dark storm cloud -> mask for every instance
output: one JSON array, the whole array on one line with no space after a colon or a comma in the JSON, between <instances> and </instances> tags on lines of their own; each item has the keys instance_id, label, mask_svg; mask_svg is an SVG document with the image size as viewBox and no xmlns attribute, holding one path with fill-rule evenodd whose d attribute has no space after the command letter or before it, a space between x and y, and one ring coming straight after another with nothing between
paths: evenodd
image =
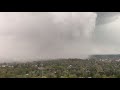
<instances>
[{"instance_id":1,"label":"dark storm cloud","mask_svg":"<svg viewBox=\"0 0 120 90\"><path fill-rule=\"evenodd\" d=\"M98 17L97 18L96 23L97 25L102 24L104 24L112 22L116 20L120 14L120 12L96 12Z\"/></svg>"}]
</instances>

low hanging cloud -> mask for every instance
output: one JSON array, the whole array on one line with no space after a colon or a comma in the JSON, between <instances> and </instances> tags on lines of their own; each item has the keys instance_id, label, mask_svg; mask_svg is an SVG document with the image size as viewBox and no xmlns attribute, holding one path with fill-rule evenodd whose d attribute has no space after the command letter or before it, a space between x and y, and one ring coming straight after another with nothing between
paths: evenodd
<instances>
[{"instance_id":1,"label":"low hanging cloud","mask_svg":"<svg viewBox=\"0 0 120 90\"><path fill-rule=\"evenodd\" d=\"M89 55L91 54L92 44L92 35L94 31L97 15L96 13L90 12L1 12L0 15L0 56L3 57L14 58L14 57L18 58L29 57L27 58L34 57L39 57L43 59L50 58L85 58Z\"/></svg>"}]
</instances>

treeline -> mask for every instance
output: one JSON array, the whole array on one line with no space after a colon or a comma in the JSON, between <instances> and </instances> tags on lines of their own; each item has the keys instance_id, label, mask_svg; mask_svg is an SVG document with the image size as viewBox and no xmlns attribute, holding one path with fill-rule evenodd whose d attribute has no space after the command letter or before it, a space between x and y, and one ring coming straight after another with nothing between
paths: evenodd
<instances>
[{"instance_id":1,"label":"treeline","mask_svg":"<svg viewBox=\"0 0 120 90\"><path fill-rule=\"evenodd\" d=\"M25 63L11 63L9 64L5 63L0 65L0 78L120 78L120 62L116 61L108 61L110 60L103 61L92 59L87 60L89 59L84 60L80 59L62 59L58 60L42 61L31 62Z\"/></svg>"}]
</instances>

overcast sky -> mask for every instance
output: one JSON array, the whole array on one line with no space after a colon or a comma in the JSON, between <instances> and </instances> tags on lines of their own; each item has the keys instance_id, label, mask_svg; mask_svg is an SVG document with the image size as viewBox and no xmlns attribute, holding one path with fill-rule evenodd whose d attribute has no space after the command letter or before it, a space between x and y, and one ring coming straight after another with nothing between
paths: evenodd
<instances>
[{"instance_id":1,"label":"overcast sky","mask_svg":"<svg viewBox=\"0 0 120 90\"><path fill-rule=\"evenodd\" d=\"M0 56L3 57L31 57L52 58L84 58L90 55L95 54L113 54L120 53L120 13L118 12L0 12Z\"/></svg>"}]
</instances>

